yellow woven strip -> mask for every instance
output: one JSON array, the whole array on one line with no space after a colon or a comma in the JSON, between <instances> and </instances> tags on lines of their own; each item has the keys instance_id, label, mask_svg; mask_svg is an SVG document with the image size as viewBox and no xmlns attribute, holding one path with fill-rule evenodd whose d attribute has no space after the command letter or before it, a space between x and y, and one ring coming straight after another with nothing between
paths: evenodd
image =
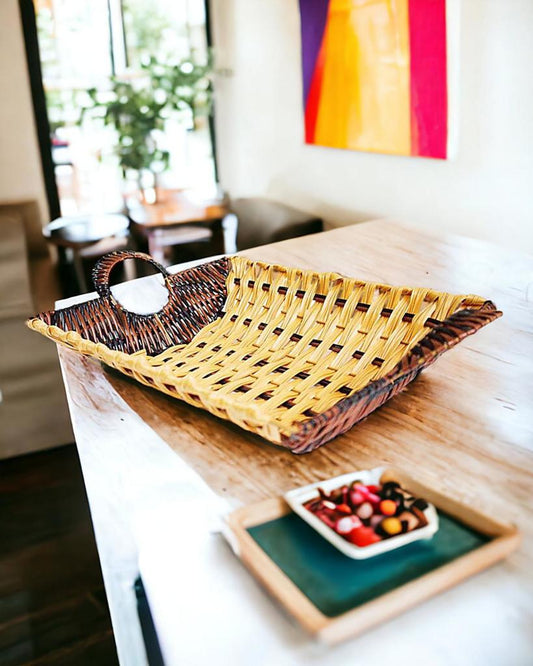
<instances>
[{"instance_id":1,"label":"yellow woven strip","mask_svg":"<svg viewBox=\"0 0 533 666\"><path fill-rule=\"evenodd\" d=\"M159 362L159 366L162 372L158 373L157 366L154 362L162 357L174 360L176 353L187 345L173 346L157 357L150 357L143 351L128 355L122 352L109 349L106 345L100 344L84 339L75 331L66 332L55 326L49 326L39 319L33 318L27 322L28 327L35 331L68 348L98 360L109 366L114 368L131 377L143 384L157 389L164 393L183 400L194 406L206 409L217 416L237 423L242 427L258 434L268 440L277 443L281 441L279 430L274 424L266 422L267 414L257 421L246 422L233 417L233 410L219 409L196 396L170 384L165 380L167 369L164 363Z\"/></svg>"},{"instance_id":2,"label":"yellow woven strip","mask_svg":"<svg viewBox=\"0 0 533 666\"><path fill-rule=\"evenodd\" d=\"M388 373L429 331L428 318L443 320L460 308L481 306L485 300L476 296L453 295L422 288L393 287L345 278L333 273L323 274L253 262L242 257L233 257L227 283L227 299L223 316L202 329L189 344L169 348L159 356L149 357L144 352L128 355L82 339L78 334L47 326L39 320L31 320L30 327L67 346L92 356L159 390L232 421L275 442L295 431L300 422L331 407L343 398Z\"/></svg>"}]
</instances>

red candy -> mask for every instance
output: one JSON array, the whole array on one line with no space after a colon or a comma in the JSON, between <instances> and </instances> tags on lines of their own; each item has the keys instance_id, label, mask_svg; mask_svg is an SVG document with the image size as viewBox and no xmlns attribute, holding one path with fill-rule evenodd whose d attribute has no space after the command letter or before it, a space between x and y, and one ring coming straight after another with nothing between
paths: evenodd
<instances>
[{"instance_id":1,"label":"red candy","mask_svg":"<svg viewBox=\"0 0 533 666\"><path fill-rule=\"evenodd\" d=\"M380 538L374 531L371 527L362 526L352 530L347 537L350 542L359 547L364 547L380 541Z\"/></svg>"},{"instance_id":2,"label":"red candy","mask_svg":"<svg viewBox=\"0 0 533 666\"><path fill-rule=\"evenodd\" d=\"M318 518L332 529L335 529L335 521L331 519L331 517L326 514L326 513L322 511L323 512L318 512L315 514Z\"/></svg>"}]
</instances>

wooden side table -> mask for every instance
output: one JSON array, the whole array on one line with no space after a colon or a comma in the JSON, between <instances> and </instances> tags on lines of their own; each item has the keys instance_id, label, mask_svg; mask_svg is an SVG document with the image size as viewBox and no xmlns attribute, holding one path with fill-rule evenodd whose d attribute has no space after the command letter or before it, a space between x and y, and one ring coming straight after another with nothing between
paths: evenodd
<instances>
[{"instance_id":1,"label":"wooden side table","mask_svg":"<svg viewBox=\"0 0 533 666\"><path fill-rule=\"evenodd\" d=\"M158 188L156 203L147 203L141 200L139 196L131 196L125 202L134 231L147 240L149 254L160 263L165 264L165 247L184 244L199 241L206 241L211 239L216 247L215 252L225 253L229 251L225 242L223 230L223 221L228 213L228 206L224 199L207 200L196 202L186 190Z\"/></svg>"},{"instance_id":2,"label":"wooden side table","mask_svg":"<svg viewBox=\"0 0 533 666\"><path fill-rule=\"evenodd\" d=\"M87 292L88 289L83 268L81 253L83 249L95 245L105 239L116 237L126 237L129 229L129 220L124 214L96 214L80 216L61 217L48 224L43 230L43 234L47 240L58 247L60 262L67 263L70 253L80 292ZM111 247L105 251L112 251Z\"/></svg>"}]
</instances>

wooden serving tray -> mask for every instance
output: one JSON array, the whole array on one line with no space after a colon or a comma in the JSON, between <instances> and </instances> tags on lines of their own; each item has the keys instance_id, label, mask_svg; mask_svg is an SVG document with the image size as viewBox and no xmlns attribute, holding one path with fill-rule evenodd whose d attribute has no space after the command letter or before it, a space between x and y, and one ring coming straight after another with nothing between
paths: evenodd
<instances>
[{"instance_id":1,"label":"wooden serving tray","mask_svg":"<svg viewBox=\"0 0 533 666\"><path fill-rule=\"evenodd\" d=\"M456 500L437 492L396 470L386 470L381 477L382 482L395 479L405 488L435 505L439 511L440 529L432 540L416 542L386 554L359 561L348 559L295 514L281 496L236 510L227 517L226 535L237 555L265 587L306 630L324 642L332 644L357 635L454 585L504 558L517 548L520 542L520 534L514 526L500 522Z\"/></svg>"}]
</instances>

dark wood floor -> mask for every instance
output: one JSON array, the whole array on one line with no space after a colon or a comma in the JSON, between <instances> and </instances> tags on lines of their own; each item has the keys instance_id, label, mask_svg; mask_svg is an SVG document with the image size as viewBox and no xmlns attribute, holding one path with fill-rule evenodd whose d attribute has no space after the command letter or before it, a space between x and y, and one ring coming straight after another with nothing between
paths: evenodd
<instances>
[{"instance_id":1,"label":"dark wood floor","mask_svg":"<svg viewBox=\"0 0 533 666\"><path fill-rule=\"evenodd\" d=\"M118 663L84 486L75 447L71 446L0 462L0 665L5 666L28 664L48 666L71 665L105 666Z\"/></svg>"}]
</instances>

